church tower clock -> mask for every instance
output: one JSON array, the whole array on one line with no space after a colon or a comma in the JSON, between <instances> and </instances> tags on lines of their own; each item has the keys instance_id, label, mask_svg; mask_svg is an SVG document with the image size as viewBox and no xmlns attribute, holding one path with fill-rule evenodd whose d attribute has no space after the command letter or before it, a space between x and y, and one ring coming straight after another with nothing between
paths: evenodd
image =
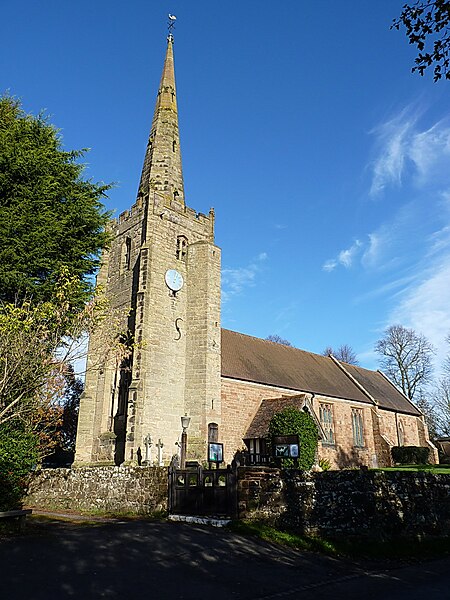
<instances>
[{"instance_id":1,"label":"church tower clock","mask_svg":"<svg viewBox=\"0 0 450 600\"><path fill-rule=\"evenodd\" d=\"M116 463L135 464L146 458L145 447L151 439L151 462L167 463L178 450L181 431L180 417L186 414L191 417L189 428L189 457L205 458L209 424L220 424L220 249L214 244L214 210L205 215L188 207L185 202L179 135L173 52L174 39L170 34L139 186L136 203L112 223L113 240L109 251L104 254L98 279L114 309L123 310L125 332L136 343L132 354L120 362L112 358L102 359L102 335L94 334L90 339L85 389L80 405L75 464Z\"/></svg>"}]
</instances>

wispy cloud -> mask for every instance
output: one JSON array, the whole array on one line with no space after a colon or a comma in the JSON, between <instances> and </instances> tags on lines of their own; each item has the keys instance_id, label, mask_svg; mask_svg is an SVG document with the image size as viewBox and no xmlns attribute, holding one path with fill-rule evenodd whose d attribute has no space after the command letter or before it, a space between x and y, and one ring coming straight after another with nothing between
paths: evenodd
<instances>
[{"instance_id":1,"label":"wispy cloud","mask_svg":"<svg viewBox=\"0 0 450 600\"><path fill-rule=\"evenodd\" d=\"M432 233L429 237L430 247L427 256L430 257L450 249L450 225L446 225L441 229Z\"/></svg>"},{"instance_id":2,"label":"wispy cloud","mask_svg":"<svg viewBox=\"0 0 450 600\"><path fill-rule=\"evenodd\" d=\"M450 252L447 253L428 267L421 275L420 282L406 287L395 307L391 312L388 318L388 324L399 323L407 327L411 327L425 335L435 347L437 351L436 363L440 365L449 349L445 341L446 336L450 333L450 312L449 308L450 288Z\"/></svg>"},{"instance_id":3,"label":"wispy cloud","mask_svg":"<svg viewBox=\"0 0 450 600\"><path fill-rule=\"evenodd\" d=\"M397 295L398 293L402 293L407 287L417 280L417 275L413 274L411 275L407 275L392 279L378 286L376 286L364 293L358 296L354 300L355 304L357 304L371 300L380 297L388 295L392 297Z\"/></svg>"},{"instance_id":4,"label":"wispy cloud","mask_svg":"<svg viewBox=\"0 0 450 600\"><path fill-rule=\"evenodd\" d=\"M278 306L274 315L274 322L276 325L277 331L282 334L291 335L295 327L294 323L295 323L298 316L299 310L299 304L296 299L292 299L283 306Z\"/></svg>"},{"instance_id":5,"label":"wispy cloud","mask_svg":"<svg viewBox=\"0 0 450 600\"><path fill-rule=\"evenodd\" d=\"M380 258L385 248L386 241L386 237L385 232L382 232L373 232L368 235L368 243L366 247L362 256L362 262L364 266L368 267L372 267L379 263Z\"/></svg>"},{"instance_id":6,"label":"wispy cloud","mask_svg":"<svg viewBox=\"0 0 450 600\"><path fill-rule=\"evenodd\" d=\"M267 259L269 255L265 252L261 252L246 266L234 268L226 268L222 270L222 303L226 303L228 301L234 296L241 294L245 289L254 285L258 274L262 271L262 265Z\"/></svg>"},{"instance_id":7,"label":"wispy cloud","mask_svg":"<svg viewBox=\"0 0 450 600\"><path fill-rule=\"evenodd\" d=\"M377 301L387 312L376 321L377 337L389 325L396 323L413 328L427 337L437 350L436 363L438 368L449 349L445 339L450 330L450 119L436 121L430 126L422 127L422 113L411 106L371 132L376 138L376 158L371 164L371 181L369 193L373 196L384 194L386 200L383 211L379 215L379 224L364 234L359 234L356 242L323 265L323 270L332 271L341 266L347 268L358 264L364 268L364 291L353 300L358 303ZM367 347L364 358L373 359Z\"/></svg>"},{"instance_id":8,"label":"wispy cloud","mask_svg":"<svg viewBox=\"0 0 450 600\"><path fill-rule=\"evenodd\" d=\"M375 195L379 193L389 184L400 184L407 154L407 148L408 140L415 125L417 118L416 116L408 116L408 109L405 109L401 114L372 130L372 133L376 135L379 150L378 155L373 164L373 177L370 191L371 195Z\"/></svg>"},{"instance_id":9,"label":"wispy cloud","mask_svg":"<svg viewBox=\"0 0 450 600\"><path fill-rule=\"evenodd\" d=\"M327 272L333 271L336 267L341 266L347 269L351 267L356 257L360 251L362 244L361 240L357 240L348 248L340 251L338 255L334 258L328 260L323 264L322 269Z\"/></svg>"},{"instance_id":10,"label":"wispy cloud","mask_svg":"<svg viewBox=\"0 0 450 600\"><path fill-rule=\"evenodd\" d=\"M433 177L435 185L441 181L442 175L446 176L449 168L450 148L450 127L447 120L440 120L427 129L421 130L418 124L420 112L409 107L391 119L375 128L371 132L376 138L377 156L372 164L372 181L370 192L372 196L378 195L390 185L401 186L408 166L412 168L413 180L417 186L428 185Z\"/></svg>"}]
</instances>

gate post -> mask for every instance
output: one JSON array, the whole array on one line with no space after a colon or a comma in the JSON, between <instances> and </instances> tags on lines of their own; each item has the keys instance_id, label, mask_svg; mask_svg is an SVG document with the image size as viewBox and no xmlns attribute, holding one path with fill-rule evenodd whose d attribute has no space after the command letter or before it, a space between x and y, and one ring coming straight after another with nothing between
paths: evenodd
<instances>
[{"instance_id":1,"label":"gate post","mask_svg":"<svg viewBox=\"0 0 450 600\"><path fill-rule=\"evenodd\" d=\"M173 493L173 474L175 471L174 467L171 464L168 469L168 513L170 514L172 513L173 503L172 495Z\"/></svg>"},{"instance_id":2,"label":"gate post","mask_svg":"<svg viewBox=\"0 0 450 600\"><path fill-rule=\"evenodd\" d=\"M230 516L233 520L238 518L238 489L237 480L238 466L234 461L232 464L227 466L228 474L228 503L230 507Z\"/></svg>"}]
</instances>

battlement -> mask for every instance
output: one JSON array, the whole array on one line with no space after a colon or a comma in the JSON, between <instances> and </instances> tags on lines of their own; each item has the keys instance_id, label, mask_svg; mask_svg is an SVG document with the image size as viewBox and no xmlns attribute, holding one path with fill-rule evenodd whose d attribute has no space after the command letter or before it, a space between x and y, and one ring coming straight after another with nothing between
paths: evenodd
<instances>
[{"instance_id":1,"label":"battlement","mask_svg":"<svg viewBox=\"0 0 450 600\"><path fill-rule=\"evenodd\" d=\"M203 214L205 213L198 212L194 209L191 208L187 206L185 206L184 212L187 216L192 217L193 217L202 223L209 223L212 219L214 222L214 210L215 209L211 208L208 215Z\"/></svg>"},{"instance_id":2,"label":"battlement","mask_svg":"<svg viewBox=\"0 0 450 600\"><path fill-rule=\"evenodd\" d=\"M142 211L143 205L144 204L142 196L138 196L136 201L129 209L122 212L119 217L115 219L118 224L121 224Z\"/></svg>"}]
</instances>

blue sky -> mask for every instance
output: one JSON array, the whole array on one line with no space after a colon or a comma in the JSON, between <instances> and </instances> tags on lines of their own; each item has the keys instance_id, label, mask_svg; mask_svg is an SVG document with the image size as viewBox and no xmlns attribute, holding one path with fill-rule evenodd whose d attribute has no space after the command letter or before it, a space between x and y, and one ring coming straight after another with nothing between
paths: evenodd
<instances>
[{"instance_id":1,"label":"blue sky","mask_svg":"<svg viewBox=\"0 0 450 600\"><path fill-rule=\"evenodd\" d=\"M35 114L44 108L61 131L66 149L89 147L87 175L98 181L118 182L106 204L118 214L134 202L164 56L167 13L176 14L175 57L183 162L187 204L200 211L216 210L216 242L222 249L223 281L222 326L260 337L276 332L301 348L320 353L327 345L351 344L364 367L375 368L378 364L372 348L386 326L396 322L424 333L437 348L437 365L446 352L445 337L450 331L450 84L410 74L414 53L403 32L389 31L390 21L400 13L403 0L314 0L207 2L203 0L104 1L80 0L75 3L45 0L2 1L0 88L20 97L26 110Z\"/></svg>"}]
</instances>

